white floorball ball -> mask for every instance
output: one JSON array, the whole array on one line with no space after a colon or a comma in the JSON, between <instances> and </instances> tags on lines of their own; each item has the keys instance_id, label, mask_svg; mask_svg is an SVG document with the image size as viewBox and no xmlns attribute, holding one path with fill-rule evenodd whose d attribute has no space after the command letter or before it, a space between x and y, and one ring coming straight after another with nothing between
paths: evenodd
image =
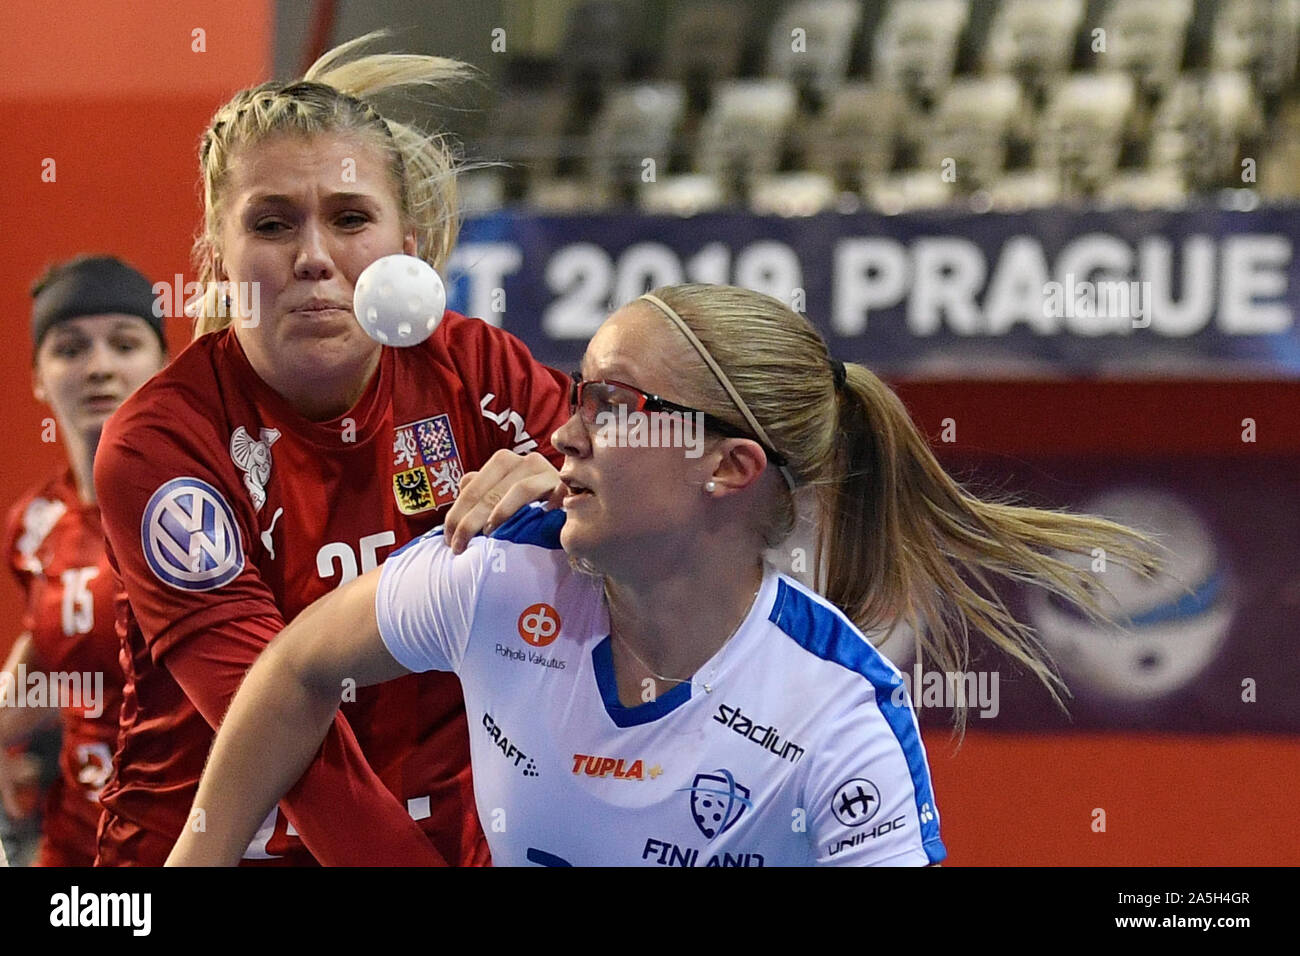
<instances>
[{"instance_id":1,"label":"white floorball ball","mask_svg":"<svg viewBox=\"0 0 1300 956\"><path fill-rule=\"evenodd\" d=\"M442 320L446 307L446 293L444 283L434 268L421 259L403 254L394 254L377 259L364 269L357 281L354 293L354 313L363 330L374 340L384 345L404 347L417 345L426 340Z\"/></svg>"}]
</instances>

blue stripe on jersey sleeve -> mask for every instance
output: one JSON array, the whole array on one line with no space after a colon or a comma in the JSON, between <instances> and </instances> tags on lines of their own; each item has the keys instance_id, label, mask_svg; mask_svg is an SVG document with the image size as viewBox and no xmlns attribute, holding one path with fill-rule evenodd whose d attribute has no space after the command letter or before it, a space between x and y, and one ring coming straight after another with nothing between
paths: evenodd
<instances>
[{"instance_id":1,"label":"blue stripe on jersey sleeve","mask_svg":"<svg viewBox=\"0 0 1300 956\"><path fill-rule=\"evenodd\" d=\"M554 550L560 549L559 535L566 519L566 513L561 509L546 511L538 504L529 504L520 509L504 523L491 533L490 538L521 544L530 544Z\"/></svg>"},{"instance_id":2,"label":"blue stripe on jersey sleeve","mask_svg":"<svg viewBox=\"0 0 1300 956\"><path fill-rule=\"evenodd\" d=\"M923 844L930 862L938 862L947 855L940 840L937 818L931 811L935 803L922 743L916 730L909 707L893 703L893 690L902 683L881 656L854 627L829 608L819 603L784 580L778 580L778 596L769 620L802 647L819 658L839 664L867 679L875 690L875 701L902 748L913 784Z\"/></svg>"},{"instance_id":3,"label":"blue stripe on jersey sleeve","mask_svg":"<svg viewBox=\"0 0 1300 956\"><path fill-rule=\"evenodd\" d=\"M423 541L443 536L444 532L444 525L439 525L434 528L421 534L407 542L389 554L388 558L394 557Z\"/></svg>"}]
</instances>

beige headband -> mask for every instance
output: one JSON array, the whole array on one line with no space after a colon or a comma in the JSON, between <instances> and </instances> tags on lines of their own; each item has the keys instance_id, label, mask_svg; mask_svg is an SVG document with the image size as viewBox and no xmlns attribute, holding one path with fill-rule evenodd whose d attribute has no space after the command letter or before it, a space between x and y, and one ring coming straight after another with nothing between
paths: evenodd
<instances>
[{"instance_id":1,"label":"beige headband","mask_svg":"<svg viewBox=\"0 0 1300 956\"><path fill-rule=\"evenodd\" d=\"M721 368L702 343L680 316L657 296L647 293L639 298L649 301L668 317L687 338L711 370L747 422L749 426L766 447L775 451L775 446ZM777 466L792 493L795 489L795 482L788 468L783 464Z\"/></svg>"}]
</instances>

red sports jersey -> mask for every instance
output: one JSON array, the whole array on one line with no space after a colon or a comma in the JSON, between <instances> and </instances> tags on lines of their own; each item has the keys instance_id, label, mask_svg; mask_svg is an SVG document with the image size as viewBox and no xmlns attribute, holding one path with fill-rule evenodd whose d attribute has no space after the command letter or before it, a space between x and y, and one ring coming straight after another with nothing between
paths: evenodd
<instances>
[{"instance_id":1,"label":"red sports jersey","mask_svg":"<svg viewBox=\"0 0 1300 956\"><path fill-rule=\"evenodd\" d=\"M96 830L101 811L97 796L110 775L123 691L119 639L115 629L114 601L119 582L106 557L98 507L81 503L71 470L21 498L9 512L4 547L10 565L27 597L22 625L31 635L37 663L15 689L33 703L38 692L50 703L60 703L62 741L59 759L60 773L47 796L39 861L89 866L96 856Z\"/></svg>"},{"instance_id":2,"label":"red sports jersey","mask_svg":"<svg viewBox=\"0 0 1300 956\"><path fill-rule=\"evenodd\" d=\"M314 599L381 563L394 549L442 522L464 472L476 470L498 449L537 450L559 462L549 436L567 417L567 377L536 362L518 339L479 320L448 312L433 336L419 347L383 349L377 373L353 409L333 421L310 423L253 372L232 329L202 337L131 397L106 425L94 473L110 552L130 599L122 605L126 686L116 770L101 798L107 810L99 843L101 864L160 864L183 826L202 827L201 815L187 816L214 732L245 672L267 641ZM244 858L283 865L432 862L431 842L450 864L489 862L473 799L466 719L459 685L450 674L411 675L373 688L339 688L344 703L320 755L264 825ZM405 833L388 846L362 845L334 810L340 795L360 791L379 817Z\"/></svg>"}]
</instances>

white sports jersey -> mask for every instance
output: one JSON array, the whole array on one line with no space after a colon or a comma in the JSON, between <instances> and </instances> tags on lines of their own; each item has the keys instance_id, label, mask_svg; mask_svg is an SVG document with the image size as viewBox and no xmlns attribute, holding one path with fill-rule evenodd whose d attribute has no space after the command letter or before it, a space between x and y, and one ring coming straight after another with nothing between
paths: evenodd
<instances>
[{"instance_id":1,"label":"white sports jersey","mask_svg":"<svg viewBox=\"0 0 1300 956\"><path fill-rule=\"evenodd\" d=\"M792 579L768 568L754 605L736 633L695 676L653 701L627 708L619 702L612 662L608 612L600 580L573 570L558 541L565 514L533 505L455 557L437 528L395 553L383 564L376 604L380 634L393 657L411 671L450 670L460 676L469 717L477 807L496 865L783 866L821 864L925 865L945 858L930 776L916 721L897 671L836 608Z\"/></svg>"}]
</instances>

